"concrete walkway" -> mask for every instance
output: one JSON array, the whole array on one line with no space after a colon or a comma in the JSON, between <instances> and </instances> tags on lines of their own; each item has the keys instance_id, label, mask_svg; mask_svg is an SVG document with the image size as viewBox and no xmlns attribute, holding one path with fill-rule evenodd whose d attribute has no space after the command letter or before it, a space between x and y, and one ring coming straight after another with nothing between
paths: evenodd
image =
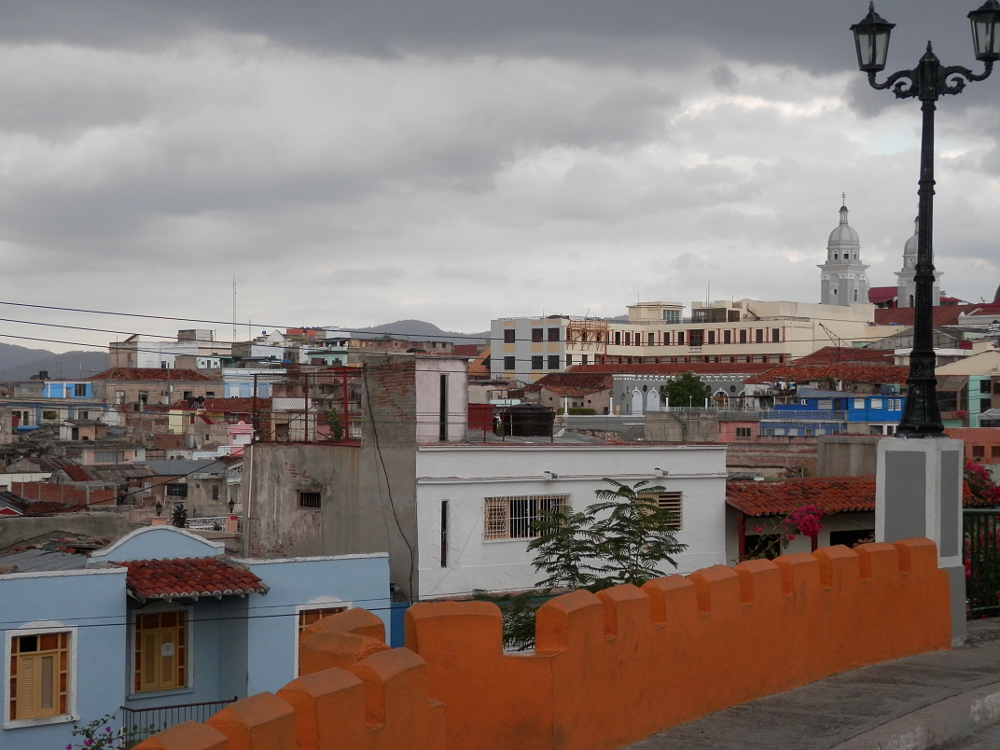
<instances>
[{"instance_id":1,"label":"concrete walkway","mask_svg":"<svg viewBox=\"0 0 1000 750\"><path fill-rule=\"evenodd\" d=\"M796 689L716 712L702 719L670 729L629 746L629 750L727 750L762 748L789 750L921 750L946 747L1000 721L1000 618L969 622L969 641L963 648L909 657L840 674ZM790 667L776 663L775 669Z\"/></svg>"}]
</instances>

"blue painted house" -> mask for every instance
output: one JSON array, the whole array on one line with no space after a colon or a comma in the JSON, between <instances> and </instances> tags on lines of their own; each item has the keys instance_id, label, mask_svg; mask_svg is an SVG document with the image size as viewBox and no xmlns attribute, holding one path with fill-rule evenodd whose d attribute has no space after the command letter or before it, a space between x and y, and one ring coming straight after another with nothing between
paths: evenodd
<instances>
[{"instance_id":1,"label":"blue painted house","mask_svg":"<svg viewBox=\"0 0 1000 750\"><path fill-rule=\"evenodd\" d=\"M772 410L760 414L759 430L761 435L786 436L811 436L852 433L861 434L893 434L901 418L904 399L896 385L881 386L879 394L867 394L799 388L793 403L775 404Z\"/></svg>"},{"instance_id":2,"label":"blue painted house","mask_svg":"<svg viewBox=\"0 0 1000 750\"><path fill-rule=\"evenodd\" d=\"M124 725L175 723L216 711L220 703L263 691L275 691L296 676L299 633L312 621L353 606L362 606L382 616L390 633L389 561L385 554L267 560L226 558L221 544L169 526L143 527L89 556L33 550L0 557L0 634L5 648L1 748L45 750L69 744L73 722L86 723L111 713ZM186 706L170 712L152 712L170 706Z\"/></svg>"}]
</instances>

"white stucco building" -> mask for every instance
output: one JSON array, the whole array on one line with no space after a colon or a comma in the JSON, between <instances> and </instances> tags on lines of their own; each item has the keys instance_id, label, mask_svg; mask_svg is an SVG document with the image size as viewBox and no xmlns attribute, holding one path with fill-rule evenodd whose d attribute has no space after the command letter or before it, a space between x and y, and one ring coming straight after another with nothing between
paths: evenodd
<instances>
[{"instance_id":1,"label":"white stucco building","mask_svg":"<svg viewBox=\"0 0 1000 750\"><path fill-rule=\"evenodd\" d=\"M665 488L662 503L669 503L679 519L678 541L688 545L687 551L676 556L677 569L665 564L663 574L685 573L716 564L725 564L725 446L566 444L500 445L419 445L416 457L416 508L419 599L467 595L477 588L494 591L531 589L544 576L530 564L536 553L527 550L538 509L548 503L566 503L575 511L597 502L593 491L608 487L605 477L630 485L642 480Z\"/></svg>"}]
</instances>

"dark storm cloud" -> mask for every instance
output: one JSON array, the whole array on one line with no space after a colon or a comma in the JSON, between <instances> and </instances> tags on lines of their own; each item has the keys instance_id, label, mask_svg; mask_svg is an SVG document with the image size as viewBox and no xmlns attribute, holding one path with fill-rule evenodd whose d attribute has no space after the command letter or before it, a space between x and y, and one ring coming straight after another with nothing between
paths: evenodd
<instances>
[{"instance_id":1,"label":"dark storm cloud","mask_svg":"<svg viewBox=\"0 0 1000 750\"><path fill-rule=\"evenodd\" d=\"M551 55L604 61L610 48L620 61L631 49L637 63L649 64L674 58L673 45L681 44L688 55L700 48L713 49L729 59L776 64L793 64L813 72L842 70L853 66L853 47L847 27L865 16L866 2L805 2L798 0L696 3L685 0L603 0L427 0L412 3L395 0L303 1L243 0L237 3L197 0L62 0L6 5L0 39L9 41L60 42L108 47L137 48L159 45L202 29L263 35L285 45L342 53L381 56L416 54L458 55L479 53L505 55ZM970 61L969 29L964 14L974 6L930 1L883 0L877 4L881 15L897 23L890 57L903 67L915 65L926 39L933 38L939 52L959 63Z\"/></svg>"}]
</instances>

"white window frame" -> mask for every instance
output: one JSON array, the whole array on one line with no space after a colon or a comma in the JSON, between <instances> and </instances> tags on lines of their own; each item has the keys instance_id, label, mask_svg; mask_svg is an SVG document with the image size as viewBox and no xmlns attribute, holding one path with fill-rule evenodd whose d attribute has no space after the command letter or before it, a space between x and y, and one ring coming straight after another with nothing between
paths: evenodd
<instances>
[{"instance_id":1,"label":"white window frame","mask_svg":"<svg viewBox=\"0 0 1000 750\"><path fill-rule=\"evenodd\" d=\"M4 730L72 722L78 721L80 717L77 713L77 681L78 675L77 652L78 627L67 626L57 621L37 621L5 632L5 647L3 673L4 680L3 726ZM26 636L51 634L53 633L69 633L68 646L67 713L43 718L14 720L10 719L10 697L9 692L12 639Z\"/></svg>"},{"instance_id":2,"label":"white window frame","mask_svg":"<svg viewBox=\"0 0 1000 750\"><path fill-rule=\"evenodd\" d=\"M140 700L155 697L194 692L194 607L190 605L181 605L174 603L160 601L130 612L128 640L130 668L128 678L127 700ZM169 688L164 690L135 692L136 650L136 622L139 615L156 614L177 611L186 612L185 633L185 683L184 687Z\"/></svg>"},{"instance_id":3,"label":"white window frame","mask_svg":"<svg viewBox=\"0 0 1000 750\"><path fill-rule=\"evenodd\" d=\"M293 658L293 679L299 677L299 620L301 612L319 609L326 609L334 607L343 607L350 610L354 606L352 602L342 600L336 597L330 596L321 596L312 599L304 605L296 605L292 622L293 628L293 641L294 645Z\"/></svg>"}]
</instances>

